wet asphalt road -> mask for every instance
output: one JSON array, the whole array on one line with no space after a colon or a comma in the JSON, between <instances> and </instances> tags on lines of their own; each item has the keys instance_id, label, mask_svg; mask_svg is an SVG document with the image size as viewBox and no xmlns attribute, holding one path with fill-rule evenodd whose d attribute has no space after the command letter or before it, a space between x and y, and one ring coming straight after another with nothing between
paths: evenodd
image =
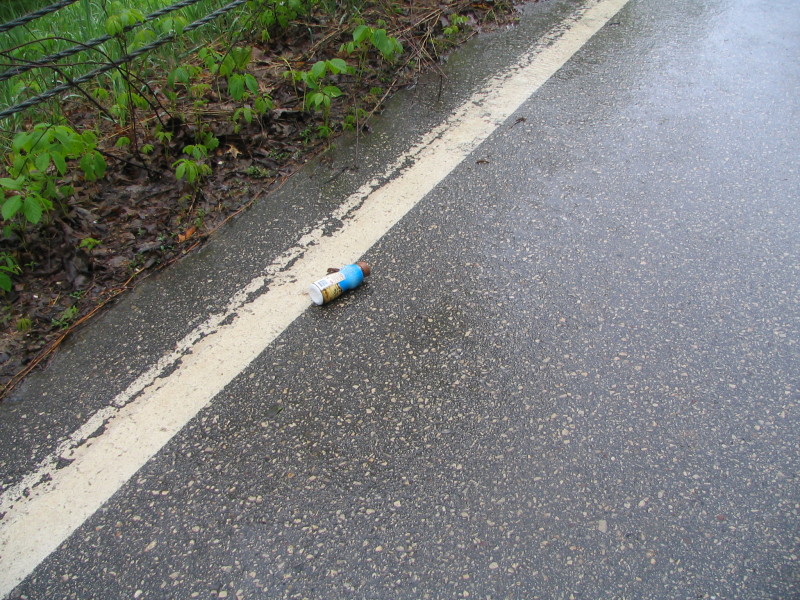
<instances>
[{"instance_id":1,"label":"wet asphalt road","mask_svg":"<svg viewBox=\"0 0 800 600\"><path fill-rule=\"evenodd\" d=\"M800 598L800 506L798 433L800 429L800 176L800 6L797 2L632 0L601 32L364 257L375 269L367 284L329 307L307 311L11 595L16 598ZM256 255L289 242L292 228L327 211L348 187L318 164L192 260L134 294L74 343L54 365L2 409L5 481L54 444L41 436L44 429L68 432L76 412L93 410L125 384L127 373L99 377L80 369L85 359L103 374L123 365L132 375L195 320L259 268ZM578 3L555 2L530 8L520 28L482 39L450 61L449 82L437 104L435 80L404 93L362 148L365 172L393 153L392 141L436 121L469 85ZM271 235L288 195L313 186L282 231ZM165 306L172 317L165 326L148 306ZM258 233L266 239L243 249L233 245ZM335 158L345 162L353 149L345 146Z\"/></svg>"}]
</instances>

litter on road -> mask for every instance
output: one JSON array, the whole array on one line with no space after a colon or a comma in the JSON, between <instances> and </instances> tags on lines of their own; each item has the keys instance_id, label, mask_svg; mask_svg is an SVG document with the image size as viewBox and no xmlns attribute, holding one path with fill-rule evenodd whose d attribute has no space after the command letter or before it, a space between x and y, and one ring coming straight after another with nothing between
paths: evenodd
<instances>
[{"instance_id":1,"label":"litter on road","mask_svg":"<svg viewBox=\"0 0 800 600\"><path fill-rule=\"evenodd\" d=\"M367 263L363 262L356 262L358 263L346 265L338 269L329 269L329 274L325 277L315 282L309 286L308 292L313 302L318 305L323 305L333 300L341 295L346 291L356 288L363 282L364 278L370 275L371 269Z\"/></svg>"}]
</instances>

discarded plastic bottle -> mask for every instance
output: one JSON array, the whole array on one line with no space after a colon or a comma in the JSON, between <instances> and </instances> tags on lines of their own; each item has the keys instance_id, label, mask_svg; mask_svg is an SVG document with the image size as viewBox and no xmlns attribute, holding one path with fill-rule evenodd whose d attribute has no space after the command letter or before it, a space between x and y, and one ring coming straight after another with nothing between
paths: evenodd
<instances>
[{"instance_id":1,"label":"discarded plastic bottle","mask_svg":"<svg viewBox=\"0 0 800 600\"><path fill-rule=\"evenodd\" d=\"M346 291L353 289L361 284L366 276L370 275L371 269L367 263L363 262L358 262L341 267L337 272L331 273L326 277L315 282L309 286L308 292L313 302L317 305L323 305L333 300Z\"/></svg>"}]
</instances>

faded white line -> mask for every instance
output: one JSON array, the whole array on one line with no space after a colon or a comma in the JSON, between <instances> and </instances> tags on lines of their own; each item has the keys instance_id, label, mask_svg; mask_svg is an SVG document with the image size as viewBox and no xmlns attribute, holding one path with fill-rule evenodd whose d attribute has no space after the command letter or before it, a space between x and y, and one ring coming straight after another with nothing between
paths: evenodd
<instances>
[{"instance_id":1,"label":"faded white line","mask_svg":"<svg viewBox=\"0 0 800 600\"><path fill-rule=\"evenodd\" d=\"M6 513L0 524L0 596L6 596L78 527L99 508L310 305L304 287L332 263L343 264L357 260L491 134L629 1L625 0L590 1L538 43L515 64L490 80L444 122L402 155L381 175L363 186L337 209L332 217L345 223L332 237L323 237L323 222L298 240L295 246L273 262L265 272L232 297L225 310L211 316L114 399L113 405L97 412L34 471L0 496L0 513ZM73 460L66 468L55 469L59 457ZM168 378L159 376L180 361L180 365ZM248 302L248 298L261 291L267 283L270 289ZM101 435L87 440L88 436L106 426Z\"/></svg>"}]
</instances>

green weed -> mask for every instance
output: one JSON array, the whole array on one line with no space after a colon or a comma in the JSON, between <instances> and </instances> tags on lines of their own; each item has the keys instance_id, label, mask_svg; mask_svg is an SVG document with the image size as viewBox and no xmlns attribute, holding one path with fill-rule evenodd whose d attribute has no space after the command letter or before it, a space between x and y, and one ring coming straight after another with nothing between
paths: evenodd
<instances>
[{"instance_id":1,"label":"green weed","mask_svg":"<svg viewBox=\"0 0 800 600\"><path fill-rule=\"evenodd\" d=\"M272 170L262 167L258 165L252 165L247 168L246 173L249 176L258 179L270 178L274 174Z\"/></svg>"},{"instance_id":2,"label":"green weed","mask_svg":"<svg viewBox=\"0 0 800 600\"><path fill-rule=\"evenodd\" d=\"M303 105L307 110L318 110L322 112L324 121L324 127L329 129L329 117L332 100L343 95L342 89L330 83L326 84L325 77L353 73L352 68L342 59L336 58L328 60L321 60L317 62L307 71L300 71L288 70L284 73L285 77L290 78L295 82L301 82L304 87Z\"/></svg>"},{"instance_id":3,"label":"green weed","mask_svg":"<svg viewBox=\"0 0 800 600\"><path fill-rule=\"evenodd\" d=\"M87 131L79 134L69 126L39 123L30 131L17 134L13 140L11 153L6 156L7 168L10 177L0 179L0 190L6 192L0 200L2 206L0 213L7 226L13 223L38 224L43 215L54 208L54 201L60 200L65 193L72 190L67 186L58 186L58 176L67 175L67 161L76 161L86 180L93 181L104 176L106 169L106 161L96 149L97 139L93 132Z\"/></svg>"},{"instance_id":4,"label":"green weed","mask_svg":"<svg viewBox=\"0 0 800 600\"><path fill-rule=\"evenodd\" d=\"M18 319L15 326L17 331L24 334L30 332L33 326L33 321L29 318L23 318Z\"/></svg>"},{"instance_id":5,"label":"green weed","mask_svg":"<svg viewBox=\"0 0 800 600\"><path fill-rule=\"evenodd\" d=\"M356 26L352 34L353 41L343 44L339 50L350 55L355 53L360 54L365 54L371 46L377 49L382 57L389 62L393 62L404 50L402 45L398 39L388 35L386 29L380 28L376 28L363 24Z\"/></svg>"},{"instance_id":6,"label":"green weed","mask_svg":"<svg viewBox=\"0 0 800 600\"><path fill-rule=\"evenodd\" d=\"M51 319L51 323L53 326L63 330L69 328L77 316L79 312L77 305L72 305L64 310L58 317Z\"/></svg>"},{"instance_id":7,"label":"green weed","mask_svg":"<svg viewBox=\"0 0 800 600\"><path fill-rule=\"evenodd\" d=\"M101 241L91 237L87 237L82 239L79 244L79 248L84 249L90 252L97 247L102 243Z\"/></svg>"},{"instance_id":8,"label":"green weed","mask_svg":"<svg viewBox=\"0 0 800 600\"><path fill-rule=\"evenodd\" d=\"M13 285L12 276L20 275L22 271L17 261L12 255L7 252L2 252L0 255L0 289L7 293L11 291Z\"/></svg>"}]
</instances>

